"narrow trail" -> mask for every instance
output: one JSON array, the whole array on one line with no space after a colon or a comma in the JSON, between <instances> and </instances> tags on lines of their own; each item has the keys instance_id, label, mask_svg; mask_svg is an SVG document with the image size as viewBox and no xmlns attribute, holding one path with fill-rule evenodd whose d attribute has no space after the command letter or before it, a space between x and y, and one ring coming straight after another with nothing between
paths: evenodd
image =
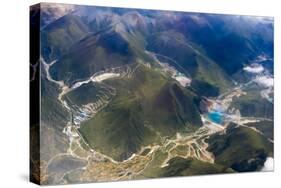
<instances>
[{"instance_id":1,"label":"narrow trail","mask_svg":"<svg viewBox=\"0 0 281 188\"><path fill-rule=\"evenodd\" d=\"M71 170L62 175L61 180L63 183L65 176L77 170L83 170L86 175L83 180L84 181L90 180L94 177L100 181L111 180L125 180L135 176L139 175L148 167L155 157L156 152L160 150L166 152L167 156L160 166L162 168L169 165L169 160L177 156L185 158L194 158L204 162L213 163L215 159L213 154L207 150L208 144L206 141L210 136L219 132L224 133L227 127L213 122L209 120L202 115L203 126L193 133L191 134L180 134L178 133L176 137L172 139L163 138L164 142L156 145L151 145L144 147L139 151L124 161L116 161L112 158L97 151L90 147L78 130L81 122L75 123L72 117L66 125L63 132L66 134L69 140L69 146L66 153L61 153L51 158L46 165L46 169L57 157L72 156L78 159L87 161L87 165L83 167ZM93 117L96 113L105 107L110 103L112 96L116 96L116 89L113 87L103 82L106 79L118 77L123 78L125 77L130 78L138 68L139 64L133 68L121 66L98 72L86 79L75 83L71 86L67 86L63 81L58 81L53 79L49 72L50 67L56 63L56 60L48 64L41 58L41 61L46 72L46 76L49 81L58 85L61 90L58 96L58 99L66 110L73 116L77 116L76 111L87 112L87 118ZM98 82L107 92L100 95L98 101L82 106L77 106L70 101L70 105L64 98L64 96L71 91L72 91L90 82ZM232 90L222 94L216 99L226 103L231 103L233 97L237 95L236 91L248 85L248 83L243 86L236 87ZM244 126L244 122L254 121L258 121L258 118L248 117L241 117L239 120L240 126ZM140 155L146 148L151 150L145 155ZM159 61L156 56L157 55L150 52L147 52L155 58ZM179 147L184 148L184 152L177 149ZM83 121L87 119L82 119Z\"/></svg>"},{"instance_id":2,"label":"narrow trail","mask_svg":"<svg viewBox=\"0 0 281 188\"><path fill-rule=\"evenodd\" d=\"M157 53L149 51L146 51L146 53L152 56L154 60L160 63L162 62L158 60L157 56L160 57L164 58L173 63L179 68L181 69L180 71L184 73L187 77L191 78L191 74L182 67L178 62L171 58L167 56Z\"/></svg>"},{"instance_id":3,"label":"narrow trail","mask_svg":"<svg viewBox=\"0 0 281 188\"><path fill-rule=\"evenodd\" d=\"M56 158L66 156L72 156L81 160L87 160L88 162L87 166L67 172L62 176L62 178L73 171L81 169L89 169L93 163L89 164L89 159L99 161L107 160L114 166L125 166L131 163L140 158L143 160L138 161L140 168L133 169L131 168L122 168L123 176L119 177L112 178L112 180L125 179L134 175L140 174L149 164L153 159L155 152L159 149L165 149L166 146L173 142L177 144L168 151L169 155L165 163L175 155L171 153L174 148L179 145L183 145L182 142L188 141L187 144L190 149L196 151L191 154L191 152L185 154L185 158L189 157L193 157L197 158L201 160L212 162L213 158L211 154L206 151L207 147L205 143L201 145L195 141L201 136L207 136L204 134L196 133L198 138L186 137L188 138L179 137L173 140L167 140L166 145L148 146L142 149L143 150L138 152L138 154L134 154L126 160L121 162L116 161L110 157L96 151L91 148L77 129L80 128L72 124L74 123L70 120L65 127L64 132L69 138L69 147L66 153L61 153L55 156L50 160L48 162L46 166L48 167ZM90 81L102 83L102 84L106 89L111 91L115 91L115 88L109 86L102 82L103 80L111 77L112 76L126 77L131 77L138 67L137 65L132 71L129 66L126 70L121 71L121 67L112 68L107 72L114 72L117 74L111 75L106 75L105 77L101 77L101 75L105 75L106 71L103 71L96 73L88 79L76 83L71 87L66 86L63 81L54 80L51 76L49 72L50 67L56 63L56 60L48 64L42 59L42 62L44 66L48 80L56 84L61 88L61 92L59 94L58 99L68 112L72 114L72 108L63 98L67 93L73 90L78 88L82 85L90 82ZM150 152L145 156L141 156L140 153L146 148L150 148ZM81 144L85 145L82 148ZM85 150L85 147L89 149ZM94 164L98 165L98 162ZM77 152L79 149L80 153ZM147 161L144 163L142 162Z\"/></svg>"},{"instance_id":4,"label":"narrow trail","mask_svg":"<svg viewBox=\"0 0 281 188\"><path fill-rule=\"evenodd\" d=\"M217 99L212 100L221 103L219 104L227 108L228 109L233 101L234 96L235 97L239 97L242 95L246 95L247 93L242 90L245 89L249 86L255 81L252 80L248 82L240 85L227 92L223 93L217 97ZM256 128L251 126L246 125L249 123L255 123L263 121L273 121L272 119L259 117L249 117L241 116L240 112L239 110L239 115L237 115L233 117L229 120L227 121L237 124L237 127L244 127L252 130L264 136L264 133ZM272 143L274 141L268 138L267 139L268 141Z\"/></svg>"},{"instance_id":5,"label":"narrow trail","mask_svg":"<svg viewBox=\"0 0 281 188\"><path fill-rule=\"evenodd\" d=\"M41 57L41 61L46 72L46 76L49 81L54 83L58 85L61 90L58 96L58 99L64 107L68 112L68 113L73 115L73 107L66 102L62 97L73 90L78 88L84 84L91 82L97 82L101 84L104 89L108 91L113 97L117 93L115 88L104 83L103 80L115 77L119 77L123 78L126 77L130 78L139 66L138 64L133 70L128 66L124 67L124 66L117 67L102 71L96 73L88 79L82 81L76 82L73 86L69 87L62 81L54 80L51 76L49 72L50 67L56 63L56 60L48 64ZM125 163L131 160L130 158L125 161L121 162L116 161L110 157L96 151L92 149L84 139L78 130L79 126L73 124L72 118L66 125L63 131L64 135L65 133L69 139L69 147L66 153L60 153L54 156L47 162L46 169L48 169L49 165L57 158L65 156L72 156L78 159L87 161L91 158L97 161L107 160L112 163L117 165L121 163ZM96 103L90 105L94 106L95 111L90 115L92 116L105 107L110 101L112 97L106 95L102 95ZM76 170L88 168L89 163L88 165L82 168L75 169L70 172L66 172L61 179L67 174L72 172ZM77 150L81 150L79 154L77 154ZM80 146L82 142L84 146ZM88 151L84 149L87 147ZM73 149L73 144L75 146ZM107 99L110 98L110 100Z\"/></svg>"}]
</instances>

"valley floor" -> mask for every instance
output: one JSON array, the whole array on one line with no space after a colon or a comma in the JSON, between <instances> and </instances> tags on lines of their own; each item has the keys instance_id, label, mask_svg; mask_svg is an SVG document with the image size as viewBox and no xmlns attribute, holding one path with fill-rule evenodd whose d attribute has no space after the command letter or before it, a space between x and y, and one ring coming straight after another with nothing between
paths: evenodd
<instances>
[{"instance_id":1,"label":"valley floor","mask_svg":"<svg viewBox=\"0 0 281 188\"><path fill-rule=\"evenodd\" d=\"M93 116L110 102L110 96L106 96L94 104L90 104L83 109L80 109L80 117L73 117L69 121L64 129L63 133L66 134L69 140L69 146L66 153L61 153L55 156L48 161L44 171L48 172L48 169L53 162L57 161L66 156L85 161L85 165L72 169L61 174L57 178L61 184L70 183L69 180L76 182L109 181L132 179L144 177L151 172L151 166L154 166L157 159L157 168L164 168L168 166L171 159L178 157L188 159L192 158L207 163L214 164L215 159L214 154L207 150L209 146L206 141L211 135L219 133L225 134L228 124L232 122L237 124L237 126L246 127L260 134L264 134L254 127L247 126L248 123L261 121L266 119L251 117L241 117L239 110L232 110L236 112L228 116L222 124L218 124L210 120L206 114L201 115L203 126L193 133L179 133L173 138L162 138L160 143L144 147L139 151L124 161L119 162L110 157L99 152L89 146L79 131L79 124L88 118ZM57 81L51 78L49 71L50 66L56 63L56 60L49 64L42 60L42 63L47 74L47 79L59 86L61 90L58 99L69 113L75 116L69 104L63 98L66 94L86 83L93 82L98 82L103 83L104 80L117 77L130 77L138 67L137 65L134 69L126 68L119 68L107 70L97 73L86 80L80 81L76 83L71 87L66 86L62 81ZM245 93L242 88L238 86L216 98L205 99L211 103L209 110L216 110L219 106L224 108L224 110L228 109L234 97L239 97ZM104 87L111 91L111 94L114 95L114 88L104 84ZM81 113L86 114L82 118ZM84 109L92 109L86 111ZM73 121L74 118L78 121Z\"/></svg>"}]
</instances>

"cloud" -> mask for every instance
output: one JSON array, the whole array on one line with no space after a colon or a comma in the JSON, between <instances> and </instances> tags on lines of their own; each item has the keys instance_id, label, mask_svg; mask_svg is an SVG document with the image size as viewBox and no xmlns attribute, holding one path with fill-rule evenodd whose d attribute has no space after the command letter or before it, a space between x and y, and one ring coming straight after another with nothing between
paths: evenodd
<instances>
[{"instance_id":1,"label":"cloud","mask_svg":"<svg viewBox=\"0 0 281 188\"><path fill-rule=\"evenodd\" d=\"M43 16L46 25L57 19L73 11L75 7L74 5L66 4L47 3L46 3L42 3L41 6L41 13Z\"/></svg>"},{"instance_id":2,"label":"cloud","mask_svg":"<svg viewBox=\"0 0 281 188\"><path fill-rule=\"evenodd\" d=\"M252 65L244 67L243 70L247 72L255 74L260 73L264 71L264 67L262 65L258 64L252 64Z\"/></svg>"},{"instance_id":3,"label":"cloud","mask_svg":"<svg viewBox=\"0 0 281 188\"><path fill-rule=\"evenodd\" d=\"M267 76L258 76L260 77L256 77L254 80L254 82L261 86L266 87L266 88L273 87L274 83L274 81L273 77Z\"/></svg>"},{"instance_id":4,"label":"cloud","mask_svg":"<svg viewBox=\"0 0 281 188\"><path fill-rule=\"evenodd\" d=\"M74 5L66 4L60 4L50 3L46 4L48 3L43 3L41 9L42 7L42 9L45 13L52 14L53 16L58 18L63 16L69 13L74 10Z\"/></svg>"}]
</instances>

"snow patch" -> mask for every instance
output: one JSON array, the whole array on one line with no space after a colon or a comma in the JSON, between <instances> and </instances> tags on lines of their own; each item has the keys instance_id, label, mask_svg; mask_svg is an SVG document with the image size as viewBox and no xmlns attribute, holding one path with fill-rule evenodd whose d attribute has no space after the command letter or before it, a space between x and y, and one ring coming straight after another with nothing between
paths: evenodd
<instances>
[{"instance_id":1,"label":"snow patch","mask_svg":"<svg viewBox=\"0 0 281 188\"><path fill-rule=\"evenodd\" d=\"M274 169L274 159L272 157L268 157L265 162L263 167L262 167L261 171L266 172L275 170Z\"/></svg>"},{"instance_id":2,"label":"snow patch","mask_svg":"<svg viewBox=\"0 0 281 188\"><path fill-rule=\"evenodd\" d=\"M258 64L252 64L252 65L244 67L243 70L250 73L256 74L260 73L264 71L264 67L262 65Z\"/></svg>"},{"instance_id":3,"label":"snow patch","mask_svg":"<svg viewBox=\"0 0 281 188\"><path fill-rule=\"evenodd\" d=\"M183 87L189 86L191 82L191 79L188 78L184 76L180 75L181 76L173 76L173 78L177 80Z\"/></svg>"},{"instance_id":4,"label":"snow patch","mask_svg":"<svg viewBox=\"0 0 281 188\"><path fill-rule=\"evenodd\" d=\"M79 87L84 84L86 84L90 82L90 80L85 80L87 81L83 81L75 83L71 88L71 89L75 89Z\"/></svg>"},{"instance_id":5,"label":"snow patch","mask_svg":"<svg viewBox=\"0 0 281 188\"><path fill-rule=\"evenodd\" d=\"M118 77L121 75L118 73L105 73L100 75L99 75L92 78L91 78L93 82L100 82L104 80L112 78Z\"/></svg>"},{"instance_id":6,"label":"snow patch","mask_svg":"<svg viewBox=\"0 0 281 188\"><path fill-rule=\"evenodd\" d=\"M266 88L273 87L274 83L274 81L273 77L265 75L266 76L260 76L255 78L254 81L256 83L261 86L266 87Z\"/></svg>"},{"instance_id":7,"label":"snow patch","mask_svg":"<svg viewBox=\"0 0 281 188\"><path fill-rule=\"evenodd\" d=\"M46 15L44 19L48 19L44 21L48 22L46 23L48 24L55 20L60 18L61 17L74 11L75 7L74 5L63 4L53 3L42 3L41 6L41 11Z\"/></svg>"},{"instance_id":8,"label":"snow patch","mask_svg":"<svg viewBox=\"0 0 281 188\"><path fill-rule=\"evenodd\" d=\"M167 63L163 63L159 62L159 63L161 66L163 71L166 72L170 72L168 73L172 74L172 78L176 80L180 83L180 85L184 87L189 86L190 86L192 79L187 77L186 75L176 70L177 69Z\"/></svg>"}]
</instances>

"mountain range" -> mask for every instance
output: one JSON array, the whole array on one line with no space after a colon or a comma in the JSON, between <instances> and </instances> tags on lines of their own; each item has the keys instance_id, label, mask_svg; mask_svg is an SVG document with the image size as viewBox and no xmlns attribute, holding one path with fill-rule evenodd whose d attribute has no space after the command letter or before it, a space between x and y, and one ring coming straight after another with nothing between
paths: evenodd
<instances>
[{"instance_id":1,"label":"mountain range","mask_svg":"<svg viewBox=\"0 0 281 188\"><path fill-rule=\"evenodd\" d=\"M39 180L42 184L59 184L83 182L105 181L205 174L260 171L268 157L273 157L273 84L265 84L264 80L269 81L273 80L273 18L265 17L195 13L70 5L49 6L43 3L41 7L42 22L40 27L41 77L41 165L47 178ZM222 114L222 123L214 122L210 117L211 111ZM263 66L256 71L251 71L257 66Z\"/></svg>"}]
</instances>

